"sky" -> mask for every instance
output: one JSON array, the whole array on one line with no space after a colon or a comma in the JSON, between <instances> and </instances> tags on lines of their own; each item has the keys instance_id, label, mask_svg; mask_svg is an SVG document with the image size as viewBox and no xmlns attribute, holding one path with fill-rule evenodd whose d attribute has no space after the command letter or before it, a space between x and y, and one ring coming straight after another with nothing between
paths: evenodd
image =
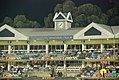
<instances>
[{"instance_id":1,"label":"sky","mask_svg":"<svg viewBox=\"0 0 119 80\"><path fill-rule=\"evenodd\" d=\"M13 18L17 15L25 15L27 19L28 18L30 20L34 20L39 22L42 27L44 24L44 17L45 17L50 13L52 13L56 4L63 3L63 0L0 0L0 22L2 22L4 18L5 17L7 16ZM108 10L111 6L108 1L109 0L75 0L73 1L77 4L76 5L87 3L90 3L95 4L102 8L104 12L105 11Z\"/></svg>"}]
</instances>

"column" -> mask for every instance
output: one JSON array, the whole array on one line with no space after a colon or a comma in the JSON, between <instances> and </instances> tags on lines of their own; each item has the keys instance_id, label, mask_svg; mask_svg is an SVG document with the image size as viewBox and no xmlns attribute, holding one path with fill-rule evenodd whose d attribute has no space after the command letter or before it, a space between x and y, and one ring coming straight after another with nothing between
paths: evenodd
<instances>
[{"instance_id":1,"label":"column","mask_svg":"<svg viewBox=\"0 0 119 80\"><path fill-rule=\"evenodd\" d=\"M64 61L64 69L66 69L66 61Z\"/></svg>"},{"instance_id":2,"label":"column","mask_svg":"<svg viewBox=\"0 0 119 80\"><path fill-rule=\"evenodd\" d=\"M114 36L113 44L114 56L115 59L116 57L117 54L115 52L116 45L115 44L115 38Z\"/></svg>"},{"instance_id":3,"label":"column","mask_svg":"<svg viewBox=\"0 0 119 80\"><path fill-rule=\"evenodd\" d=\"M66 65L66 61L64 61L64 75L66 78L67 74Z\"/></svg>"},{"instance_id":4,"label":"column","mask_svg":"<svg viewBox=\"0 0 119 80\"><path fill-rule=\"evenodd\" d=\"M30 51L30 44L27 44L27 53L31 52Z\"/></svg>"},{"instance_id":5,"label":"column","mask_svg":"<svg viewBox=\"0 0 119 80\"><path fill-rule=\"evenodd\" d=\"M8 45L8 54L12 53L11 52L11 45Z\"/></svg>"},{"instance_id":6,"label":"column","mask_svg":"<svg viewBox=\"0 0 119 80\"><path fill-rule=\"evenodd\" d=\"M49 50L48 44L46 44L46 54L48 54Z\"/></svg>"},{"instance_id":7,"label":"column","mask_svg":"<svg viewBox=\"0 0 119 80\"><path fill-rule=\"evenodd\" d=\"M7 67L9 72L10 70L10 62L8 62L8 66Z\"/></svg>"},{"instance_id":8,"label":"column","mask_svg":"<svg viewBox=\"0 0 119 80\"><path fill-rule=\"evenodd\" d=\"M85 46L86 48L85 44L82 44L82 51L85 50Z\"/></svg>"},{"instance_id":9,"label":"column","mask_svg":"<svg viewBox=\"0 0 119 80\"><path fill-rule=\"evenodd\" d=\"M29 63L28 61L26 67L29 68Z\"/></svg>"},{"instance_id":10,"label":"column","mask_svg":"<svg viewBox=\"0 0 119 80\"><path fill-rule=\"evenodd\" d=\"M64 44L64 51L68 50L67 49L67 44Z\"/></svg>"},{"instance_id":11,"label":"column","mask_svg":"<svg viewBox=\"0 0 119 80\"><path fill-rule=\"evenodd\" d=\"M45 68L49 67L48 66L48 61L45 61Z\"/></svg>"},{"instance_id":12,"label":"column","mask_svg":"<svg viewBox=\"0 0 119 80\"><path fill-rule=\"evenodd\" d=\"M82 61L82 68L85 68L85 63L86 62Z\"/></svg>"},{"instance_id":13,"label":"column","mask_svg":"<svg viewBox=\"0 0 119 80\"><path fill-rule=\"evenodd\" d=\"M104 49L104 45L103 44L99 45L101 46L101 51L102 53Z\"/></svg>"}]
</instances>

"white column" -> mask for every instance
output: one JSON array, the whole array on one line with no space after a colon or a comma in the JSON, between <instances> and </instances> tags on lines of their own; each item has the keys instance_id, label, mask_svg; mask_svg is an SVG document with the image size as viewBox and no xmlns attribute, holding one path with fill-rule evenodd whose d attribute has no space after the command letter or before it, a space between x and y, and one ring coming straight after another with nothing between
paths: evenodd
<instances>
[{"instance_id":1,"label":"white column","mask_svg":"<svg viewBox=\"0 0 119 80\"><path fill-rule=\"evenodd\" d=\"M66 61L64 61L64 75L66 78L67 74L66 65Z\"/></svg>"},{"instance_id":2,"label":"white column","mask_svg":"<svg viewBox=\"0 0 119 80\"><path fill-rule=\"evenodd\" d=\"M82 45L82 51L85 50L85 46L86 47L83 43Z\"/></svg>"},{"instance_id":3,"label":"white column","mask_svg":"<svg viewBox=\"0 0 119 80\"><path fill-rule=\"evenodd\" d=\"M11 52L11 45L8 45L8 54L12 53Z\"/></svg>"},{"instance_id":4,"label":"white column","mask_svg":"<svg viewBox=\"0 0 119 80\"><path fill-rule=\"evenodd\" d=\"M25 67L29 68L29 62L27 62L27 66Z\"/></svg>"},{"instance_id":5,"label":"white column","mask_svg":"<svg viewBox=\"0 0 119 80\"><path fill-rule=\"evenodd\" d=\"M64 69L66 69L66 61L64 61Z\"/></svg>"},{"instance_id":6,"label":"white column","mask_svg":"<svg viewBox=\"0 0 119 80\"><path fill-rule=\"evenodd\" d=\"M45 61L45 66L47 69L48 65L48 61Z\"/></svg>"},{"instance_id":7,"label":"white column","mask_svg":"<svg viewBox=\"0 0 119 80\"><path fill-rule=\"evenodd\" d=\"M68 50L67 49L67 44L64 44L64 51Z\"/></svg>"},{"instance_id":8,"label":"white column","mask_svg":"<svg viewBox=\"0 0 119 80\"><path fill-rule=\"evenodd\" d=\"M27 53L31 52L30 51L30 44L27 44Z\"/></svg>"},{"instance_id":9,"label":"white column","mask_svg":"<svg viewBox=\"0 0 119 80\"><path fill-rule=\"evenodd\" d=\"M104 49L104 45L103 44L99 45L101 46L101 51L102 53Z\"/></svg>"},{"instance_id":10,"label":"white column","mask_svg":"<svg viewBox=\"0 0 119 80\"><path fill-rule=\"evenodd\" d=\"M46 54L48 54L49 50L48 44L46 44Z\"/></svg>"},{"instance_id":11,"label":"white column","mask_svg":"<svg viewBox=\"0 0 119 80\"><path fill-rule=\"evenodd\" d=\"M86 62L82 61L82 68L85 68L85 63Z\"/></svg>"},{"instance_id":12,"label":"white column","mask_svg":"<svg viewBox=\"0 0 119 80\"><path fill-rule=\"evenodd\" d=\"M7 66L9 72L10 70L10 63L8 61L8 68Z\"/></svg>"}]
</instances>

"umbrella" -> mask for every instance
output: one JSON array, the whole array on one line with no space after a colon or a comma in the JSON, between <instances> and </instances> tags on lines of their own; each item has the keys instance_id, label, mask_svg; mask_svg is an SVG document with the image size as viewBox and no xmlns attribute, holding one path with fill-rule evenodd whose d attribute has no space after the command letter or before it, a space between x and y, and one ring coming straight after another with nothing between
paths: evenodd
<instances>
[{"instance_id":1,"label":"umbrella","mask_svg":"<svg viewBox=\"0 0 119 80\"><path fill-rule=\"evenodd\" d=\"M101 75L103 75L103 73L107 73L107 70L105 69L101 69L100 72Z\"/></svg>"}]
</instances>

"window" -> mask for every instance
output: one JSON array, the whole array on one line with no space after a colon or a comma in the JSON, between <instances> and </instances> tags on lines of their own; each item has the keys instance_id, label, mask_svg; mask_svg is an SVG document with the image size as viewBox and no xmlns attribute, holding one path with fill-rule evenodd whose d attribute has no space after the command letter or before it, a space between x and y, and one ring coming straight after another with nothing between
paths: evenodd
<instances>
[{"instance_id":1,"label":"window","mask_svg":"<svg viewBox=\"0 0 119 80\"><path fill-rule=\"evenodd\" d=\"M9 29L5 29L0 32L0 37L15 37L15 34L8 30Z\"/></svg>"},{"instance_id":2,"label":"window","mask_svg":"<svg viewBox=\"0 0 119 80\"><path fill-rule=\"evenodd\" d=\"M83 34L85 35L83 36L88 36L97 35L101 35L101 32L93 27L91 28Z\"/></svg>"}]
</instances>

